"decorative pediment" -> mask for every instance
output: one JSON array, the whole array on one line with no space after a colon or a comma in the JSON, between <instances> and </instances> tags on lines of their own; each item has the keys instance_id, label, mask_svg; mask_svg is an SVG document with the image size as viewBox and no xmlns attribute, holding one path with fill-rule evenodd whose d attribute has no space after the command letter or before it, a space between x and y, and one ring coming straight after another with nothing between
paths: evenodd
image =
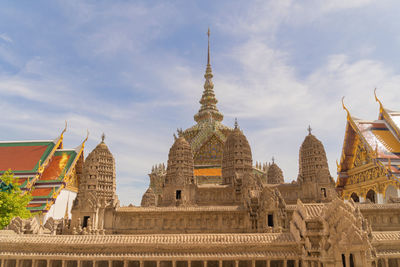
<instances>
[{"instance_id":1,"label":"decorative pediment","mask_svg":"<svg viewBox=\"0 0 400 267\"><path fill-rule=\"evenodd\" d=\"M372 159L365 146L361 143L359 143L356 150L354 159L353 164L354 167L359 167L367 164L372 162Z\"/></svg>"},{"instance_id":2,"label":"decorative pediment","mask_svg":"<svg viewBox=\"0 0 400 267\"><path fill-rule=\"evenodd\" d=\"M215 133L211 134L208 138L202 145L195 153L194 158L195 162L198 164L202 162L207 162L214 161L219 164L222 160L222 156L224 143L221 138Z\"/></svg>"},{"instance_id":3,"label":"decorative pediment","mask_svg":"<svg viewBox=\"0 0 400 267\"><path fill-rule=\"evenodd\" d=\"M320 243L323 253L327 256L333 256L344 252L353 250L360 251L366 251L370 255L374 248L371 246L372 232L367 220L362 215L358 207L356 208L352 201L346 203L336 197L331 203L325 206L322 212L322 219L324 227L324 233L326 237L323 238Z\"/></svg>"}]
</instances>

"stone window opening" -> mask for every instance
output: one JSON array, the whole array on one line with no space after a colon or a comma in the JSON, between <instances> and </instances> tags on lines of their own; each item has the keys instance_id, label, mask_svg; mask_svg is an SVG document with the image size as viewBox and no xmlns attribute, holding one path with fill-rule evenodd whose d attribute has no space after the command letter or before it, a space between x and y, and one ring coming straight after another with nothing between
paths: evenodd
<instances>
[{"instance_id":1,"label":"stone window opening","mask_svg":"<svg viewBox=\"0 0 400 267\"><path fill-rule=\"evenodd\" d=\"M180 200L182 196L181 191L182 190L176 190L176 199L179 200Z\"/></svg>"},{"instance_id":2,"label":"stone window opening","mask_svg":"<svg viewBox=\"0 0 400 267\"><path fill-rule=\"evenodd\" d=\"M274 227L273 216L273 214L268 214L268 226L270 227Z\"/></svg>"}]
</instances>

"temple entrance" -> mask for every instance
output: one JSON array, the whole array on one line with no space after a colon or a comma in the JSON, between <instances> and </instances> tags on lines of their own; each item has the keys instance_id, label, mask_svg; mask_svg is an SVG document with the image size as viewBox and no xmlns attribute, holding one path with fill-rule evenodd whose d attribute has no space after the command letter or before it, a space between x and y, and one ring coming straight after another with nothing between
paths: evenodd
<instances>
[{"instance_id":1,"label":"temple entrance","mask_svg":"<svg viewBox=\"0 0 400 267\"><path fill-rule=\"evenodd\" d=\"M359 199L358 195L357 194L353 192L351 195L351 199L355 202L360 202Z\"/></svg>"},{"instance_id":2,"label":"temple entrance","mask_svg":"<svg viewBox=\"0 0 400 267\"><path fill-rule=\"evenodd\" d=\"M82 228L86 228L88 225L88 223L90 216L84 216L83 219Z\"/></svg>"},{"instance_id":3,"label":"temple entrance","mask_svg":"<svg viewBox=\"0 0 400 267\"><path fill-rule=\"evenodd\" d=\"M389 185L386 189L385 194L385 203L388 203L390 200L390 198L396 198L398 197L397 190L393 185Z\"/></svg>"},{"instance_id":4,"label":"temple entrance","mask_svg":"<svg viewBox=\"0 0 400 267\"><path fill-rule=\"evenodd\" d=\"M376 203L376 195L375 191L371 189L371 190L368 191L366 196L366 200L368 200L373 203Z\"/></svg>"}]
</instances>

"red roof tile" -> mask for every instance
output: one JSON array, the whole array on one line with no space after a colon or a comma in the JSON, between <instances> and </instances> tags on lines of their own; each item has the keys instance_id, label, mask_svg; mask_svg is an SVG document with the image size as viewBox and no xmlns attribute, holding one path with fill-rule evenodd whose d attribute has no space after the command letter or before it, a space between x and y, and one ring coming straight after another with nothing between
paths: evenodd
<instances>
[{"instance_id":1,"label":"red roof tile","mask_svg":"<svg viewBox=\"0 0 400 267\"><path fill-rule=\"evenodd\" d=\"M32 170L38 162L48 147L45 145L41 145L39 146L14 146L0 147L0 171L4 171L9 169L14 170Z\"/></svg>"}]
</instances>

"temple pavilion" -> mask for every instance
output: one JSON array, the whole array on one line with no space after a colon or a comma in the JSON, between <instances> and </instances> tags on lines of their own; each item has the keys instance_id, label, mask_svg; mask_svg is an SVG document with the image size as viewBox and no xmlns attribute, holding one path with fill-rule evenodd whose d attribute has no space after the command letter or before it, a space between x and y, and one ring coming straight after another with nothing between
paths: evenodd
<instances>
[{"instance_id":1,"label":"temple pavilion","mask_svg":"<svg viewBox=\"0 0 400 267\"><path fill-rule=\"evenodd\" d=\"M44 221L49 217L57 218L70 217L72 203L76 196L78 191L78 184L82 169L84 158L83 152L86 138L80 145L73 149L65 149L63 146L63 139L66 127L57 138L50 140L18 141L0 141L0 176L9 170L13 173L22 190L31 193L33 197L27 208L33 213L42 214L41 219Z\"/></svg>"},{"instance_id":2,"label":"temple pavilion","mask_svg":"<svg viewBox=\"0 0 400 267\"><path fill-rule=\"evenodd\" d=\"M378 98L375 90L375 99L379 106L378 120L365 120L354 117L343 103L343 107L347 114L347 122L341 158L338 164L338 169L337 190L345 200L351 199L356 202L389 203L397 202L400 194L400 111L388 110Z\"/></svg>"}]
</instances>

